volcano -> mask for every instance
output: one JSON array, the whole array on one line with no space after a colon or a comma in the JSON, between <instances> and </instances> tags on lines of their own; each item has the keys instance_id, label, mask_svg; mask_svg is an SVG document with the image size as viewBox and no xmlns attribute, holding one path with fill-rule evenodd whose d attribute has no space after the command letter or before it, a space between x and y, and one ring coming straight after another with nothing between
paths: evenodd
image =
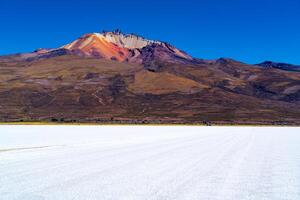
<instances>
[{"instance_id":1,"label":"volcano","mask_svg":"<svg viewBox=\"0 0 300 200\"><path fill-rule=\"evenodd\" d=\"M10 55L0 57L0 122L52 122L109 123L202 124L247 124L300 125L300 70L299 66L268 61L255 65L248 64L227 58L221 58L214 60L207 60L194 58L185 52L165 42L150 40L134 34L126 34L117 31L85 34L72 42L54 49L39 49L33 52Z\"/></svg>"}]
</instances>

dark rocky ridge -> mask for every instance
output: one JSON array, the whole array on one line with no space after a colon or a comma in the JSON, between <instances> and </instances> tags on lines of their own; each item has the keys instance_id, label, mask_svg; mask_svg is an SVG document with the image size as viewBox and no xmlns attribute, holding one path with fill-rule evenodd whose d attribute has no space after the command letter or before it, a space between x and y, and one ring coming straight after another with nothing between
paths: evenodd
<instances>
[{"instance_id":1,"label":"dark rocky ridge","mask_svg":"<svg viewBox=\"0 0 300 200\"><path fill-rule=\"evenodd\" d=\"M295 71L300 72L300 66L296 65L289 64L285 63L279 63L270 61L267 61L263 62L259 64L256 65L262 66L268 68L272 68L284 70L289 71Z\"/></svg>"}]
</instances>

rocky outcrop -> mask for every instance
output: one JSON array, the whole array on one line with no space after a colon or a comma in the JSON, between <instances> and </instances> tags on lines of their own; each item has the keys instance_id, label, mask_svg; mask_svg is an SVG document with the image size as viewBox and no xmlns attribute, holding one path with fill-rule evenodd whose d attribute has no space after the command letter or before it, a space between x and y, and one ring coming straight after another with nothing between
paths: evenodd
<instances>
[{"instance_id":1,"label":"rocky outcrop","mask_svg":"<svg viewBox=\"0 0 300 200\"><path fill-rule=\"evenodd\" d=\"M298 71L299 73L300 69L300 66L296 65L289 64L285 63L279 63L270 61L266 61L258 64L257 65L268 68L273 68L282 70L291 71Z\"/></svg>"}]
</instances>

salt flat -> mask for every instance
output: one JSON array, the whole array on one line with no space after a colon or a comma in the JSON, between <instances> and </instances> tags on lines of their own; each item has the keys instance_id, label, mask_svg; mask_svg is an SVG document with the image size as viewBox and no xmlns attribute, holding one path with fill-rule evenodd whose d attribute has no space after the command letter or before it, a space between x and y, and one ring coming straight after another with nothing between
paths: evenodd
<instances>
[{"instance_id":1,"label":"salt flat","mask_svg":"<svg viewBox=\"0 0 300 200\"><path fill-rule=\"evenodd\" d=\"M243 127L149 126L0 126L0 200L9 200L113 200L186 200L210 199L223 200L231 199L246 200L250 199L295 200L300 199L300 128Z\"/></svg>"}]
</instances>

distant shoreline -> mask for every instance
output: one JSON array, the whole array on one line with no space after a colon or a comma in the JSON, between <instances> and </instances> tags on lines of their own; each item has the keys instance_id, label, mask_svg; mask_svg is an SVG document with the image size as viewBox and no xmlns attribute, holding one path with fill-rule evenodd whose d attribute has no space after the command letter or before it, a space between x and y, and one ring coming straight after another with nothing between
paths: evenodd
<instances>
[{"instance_id":1,"label":"distant shoreline","mask_svg":"<svg viewBox=\"0 0 300 200\"><path fill-rule=\"evenodd\" d=\"M117 123L113 122L109 123L109 122L105 123L101 122L0 122L0 126L3 125L33 125L37 126L44 125L54 125L63 126L68 125L73 126L71 125L84 126L200 126L206 127L209 126L242 126L253 127L257 126L266 127L300 127L300 124L294 123L287 123L283 124L277 123L275 122L274 124L270 123L226 123L216 122L208 124L202 123L150 123Z\"/></svg>"}]
</instances>

